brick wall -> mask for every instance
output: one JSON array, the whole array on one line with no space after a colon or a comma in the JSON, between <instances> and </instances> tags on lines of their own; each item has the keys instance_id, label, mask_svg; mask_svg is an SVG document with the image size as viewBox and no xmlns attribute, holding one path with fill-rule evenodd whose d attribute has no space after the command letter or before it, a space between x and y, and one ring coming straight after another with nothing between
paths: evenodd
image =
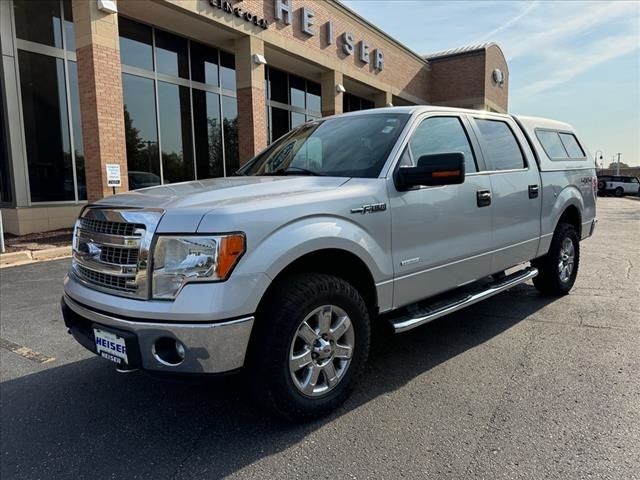
<instances>
[{"instance_id":1,"label":"brick wall","mask_svg":"<svg viewBox=\"0 0 640 480\"><path fill-rule=\"evenodd\" d=\"M73 0L74 29L76 34L78 79L82 120L82 131L85 154L85 169L88 201L93 201L112 194L112 189L107 186L105 164L120 164L122 185L116 191L124 191L128 190L121 70L118 34L117 15L98 11L96 2L88 2L84 0Z\"/></svg>"},{"instance_id":2,"label":"brick wall","mask_svg":"<svg viewBox=\"0 0 640 480\"><path fill-rule=\"evenodd\" d=\"M472 107L484 98L485 78L485 51L480 51L458 56L431 60L429 91L429 100L435 104L443 104L468 108Z\"/></svg>"},{"instance_id":3,"label":"brick wall","mask_svg":"<svg viewBox=\"0 0 640 480\"><path fill-rule=\"evenodd\" d=\"M122 106L123 105L122 94L120 57L118 51L96 44L92 44L77 49L78 77L81 110L83 122L83 138L85 153L85 166L88 201L97 200L112 193L112 189L107 186L105 164L117 164L121 166L122 184L121 191L128 190L124 126Z\"/></svg>"}]
</instances>

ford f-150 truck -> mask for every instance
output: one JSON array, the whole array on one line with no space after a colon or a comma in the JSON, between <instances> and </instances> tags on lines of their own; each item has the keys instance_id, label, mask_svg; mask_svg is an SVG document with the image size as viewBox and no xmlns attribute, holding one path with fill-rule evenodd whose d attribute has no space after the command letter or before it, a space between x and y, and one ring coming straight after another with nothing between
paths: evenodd
<instances>
[{"instance_id":1,"label":"ford f-150 truck","mask_svg":"<svg viewBox=\"0 0 640 480\"><path fill-rule=\"evenodd\" d=\"M243 369L264 405L287 418L305 419L326 413L344 401L361 375L368 356L372 327L389 324L396 333L404 332L530 280L537 289L548 295L566 295L575 283L580 257L580 241L593 234L596 221L596 170L570 125L550 120L440 107L417 106L380 108L310 121L283 136L229 177L158 186L112 196L84 207L74 229L72 266L64 284L63 313L69 332L86 348L115 363L119 371L143 370L176 374L213 374Z\"/></svg>"}]
</instances>

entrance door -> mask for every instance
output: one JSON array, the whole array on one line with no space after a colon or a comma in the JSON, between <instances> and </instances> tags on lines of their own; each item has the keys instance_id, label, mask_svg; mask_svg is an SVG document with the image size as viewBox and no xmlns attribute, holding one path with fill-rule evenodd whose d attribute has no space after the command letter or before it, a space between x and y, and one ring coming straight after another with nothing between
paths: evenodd
<instances>
[{"instance_id":1,"label":"entrance door","mask_svg":"<svg viewBox=\"0 0 640 480\"><path fill-rule=\"evenodd\" d=\"M427 154L461 152L465 155L465 169L467 176L463 184L432 187L417 187L411 190L401 192L396 190L392 180L388 183L392 222L392 244L395 275L394 282L394 307L400 307L480 278L490 273L491 221L492 204L479 200L491 192L489 175L478 175L478 165L463 119L454 115L430 115L421 121L410 138L397 168L414 165L420 157Z\"/></svg>"}]
</instances>

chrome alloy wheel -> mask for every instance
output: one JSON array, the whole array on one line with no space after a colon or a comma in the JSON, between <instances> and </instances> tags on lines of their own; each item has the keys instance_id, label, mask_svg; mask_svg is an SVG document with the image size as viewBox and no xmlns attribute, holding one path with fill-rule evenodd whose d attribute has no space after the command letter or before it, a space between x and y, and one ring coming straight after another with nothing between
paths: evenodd
<instances>
[{"instance_id":1,"label":"chrome alloy wheel","mask_svg":"<svg viewBox=\"0 0 640 480\"><path fill-rule=\"evenodd\" d=\"M290 374L294 384L301 393L310 397L318 397L326 394L337 386L347 371L351 363L355 342L355 333L351 320L344 310L334 305L324 305L313 310L300 324L292 341L290 349L289 368Z\"/></svg>"},{"instance_id":2,"label":"chrome alloy wheel","mask_svg":"<svg viewBox=\"0 0 640 480\"><path fill-rule=\"evenodd\" d=\"M558 260L558 269L559 277L562 282L567 282L570 278L573 272L575 257L575 248L573 242L570 238L565 238L563 241Z\"/></svg>"}]
</instances>

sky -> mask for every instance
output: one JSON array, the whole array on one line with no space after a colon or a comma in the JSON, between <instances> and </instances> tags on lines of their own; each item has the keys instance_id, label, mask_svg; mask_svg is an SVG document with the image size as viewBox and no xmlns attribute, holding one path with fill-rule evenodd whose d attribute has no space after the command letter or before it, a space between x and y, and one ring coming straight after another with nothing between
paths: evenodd
<instances>
[{"instance_id":1,"label":"sky","mask_svg":"<svg viewBox=\"0 0 640 480\"><path fill-rule=\"evenodd\" d=\"M593 157L601 151L605 165L609 165L613 156L620 152L622 162L632 165L640 165L640 1L530 1L486 0L466 1L416 0L343 0L343 3L417 53L426 54L457 47L493 41L499 44L508 60L510 78L509 93L509 113L547 117L567 122L574 126Z\"/></svg>"}]
</instances>

